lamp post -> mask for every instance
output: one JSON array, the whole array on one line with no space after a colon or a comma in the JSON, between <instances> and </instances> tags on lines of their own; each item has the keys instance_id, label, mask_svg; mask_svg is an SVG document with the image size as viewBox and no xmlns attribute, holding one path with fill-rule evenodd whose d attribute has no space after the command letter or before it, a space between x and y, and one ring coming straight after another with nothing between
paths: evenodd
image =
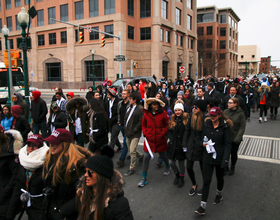
<instances>
[{"instance_id":1,"label":"lamp post","mask_svg":"<svg viewBox=\"0 0 280 220\"><path fill-rule=\"evenodd\" d=\"M9 76L9 67L7 67L7 78L8 88L8 92L7 105L10 105L11 107L11 92ZM8 50L7 39L9 34L9 30L5 24L3 28L2 27L2 32L5 39L5 49Z\"/></svg>"},{"instance_id":2,"label":"lamp post","mask_svg":"<svg viewBox=\"0 0 280 220\"><path fill-rule=\"evenodd\" d=\"M95 80L94 65L94 56L95 50L93 49L91 50L92 56L92 70L93 84L93 89L95 90L96 89L95 86Z\"/></svg>"},{"instance_id":3,"label":"lamp post","mask_svg":"<svg viewBox=\"0 0 280 220\"><path fill-rule=\"evenodd\" d=\"M203 59L201 55L200 60L200 78L202 78L202 61Z\"/></svg>"},{"instance_id":4,"label":"lamp post","mask_svg":"<svg viewBox=\"0 0 280 220\"><path fill-rule=\"evenodd\" d=\"M26 28L29 22L29 15L24 7L22 7L20 12L19 12L17 17L20 25L22 29L22 34L21 32L22 37L22 41L20 44L20 49L22 49L23 53L23 63L24 79L25 97L25 102L27 103L28 107L28 109L30 109L29 102L29 86L28 84L29 80L27 68L27 53L26 34ZM30 119L30 116L29 117Z\"/></svg>"}]
</instances>

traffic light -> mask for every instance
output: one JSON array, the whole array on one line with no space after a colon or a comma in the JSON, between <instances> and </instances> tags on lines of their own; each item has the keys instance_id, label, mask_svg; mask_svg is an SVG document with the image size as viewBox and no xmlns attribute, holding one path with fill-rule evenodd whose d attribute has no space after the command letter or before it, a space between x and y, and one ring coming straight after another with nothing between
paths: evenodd
<instances>
[{"instance_id":1,"label":"traffic light","mask_svg":"<svg viewBox=\"0 0 280 220\"><path fill-rule=\"evenodd\" d=\"M103 35L101 38L101 47L104 47L105 45L105 37Z\"/></svg>"},{"instance_id":2,"label":"traffic light","mask_svg":"<svg viewBox=\"0 0 280 220\"><path fill-rule=\"evenodd\" d=\"M133 69L137 69L138 67L138 62L134 61L133 62Z\"/></svg>"},{"instance_id":3,"label":"traffic light","mask_svg":"<svg viewBox=\"0 0 280 220\"><path fill-rule=\"evenodd\" d=\"M15 65L16 67L20 67L23 66L22 57L22 53L18 51L15 51L14 53Z\"/></svg>"},{"instance_id":4,"label":"traffic light","mask_svg":"<svg viewBox=\"0 0 280 220\"><path fill-rule=\"evenodd\" d=\"M4 53L4 63L6 67L6 68L10 68L9 66L8 51L9 50L5 50ZM11 58L11 67L15 66L15 63L14 54L16 50L10 50Z\"/></svg>"},{"instance_id":5,"label":"traffic light","mask_svg":"<svg viewBox=\"0 0 280 220\"><path fill-rule=\"evenodd\" d=\"M79 44L83 43L84 41L84 33L81 31L79 31Z\"/></svg>"}]
</instances>

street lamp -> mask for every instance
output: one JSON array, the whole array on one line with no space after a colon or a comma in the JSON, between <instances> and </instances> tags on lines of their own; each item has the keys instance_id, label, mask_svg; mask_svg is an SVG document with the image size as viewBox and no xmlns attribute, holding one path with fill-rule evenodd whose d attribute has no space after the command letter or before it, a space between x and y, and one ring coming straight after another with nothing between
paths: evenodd
<instances>
[{"instance_id":1,"label":"street lamp","mask_svg":"<svg viewBox=\"0 0 280 220\"><path fill-rule=\"evenodd\" d=\"M94 56L95 50L93 49L90 50L92 54L92 68L93 74L92 72L93 82L93 89L95 90L96 89L95 86L95 79L94 64Z\"/></svg>"},{"instance_id":2,"label":"street lamp","mask_svg":"<svg viewBox=\"0 0 280 220\"><path fill-rule=\"evenodd\" d=\"M24 7L22 7L20 12L18 14L18 20L20 25L22 29L22 34L21 32L22 37L22 41L19 46L20 50L21 48L23 52L23 63L24 79L25 97L25 102L27 103L28 107L29 110L29 87L28 83L29 81L28 77L27 62L27 51L26 36L26 32L25 30L29 22L29 15Z\"/></svg>"},{"instance_id":3,"label":"street lamp","mask_svg":"<svg viewBox=\"0 0 280 220\"><path fill-rule=\"evenodd\" d=\"M200 78L202 78L202 63L203 59L201 55L200 60Z\"/></svg>"},{"instance_id":4,"label":"street lamp","mask_svg":"<svg viewBox=\"0 0 280 220\"><path fill-rule=\"evenodd\" d=\"M7 78L8 88L8 92L7 105L11 105L11 98L10 98L11 96L10 91L11 93L10 88L11 90L10 86L9 73L9 67L7 67ZM5 40L5 49L8 50L7 43L7 39L9 34L9 30L5 24L3 28L2 27L2 32L4 36Z\"/></svg>"}]
</instances>

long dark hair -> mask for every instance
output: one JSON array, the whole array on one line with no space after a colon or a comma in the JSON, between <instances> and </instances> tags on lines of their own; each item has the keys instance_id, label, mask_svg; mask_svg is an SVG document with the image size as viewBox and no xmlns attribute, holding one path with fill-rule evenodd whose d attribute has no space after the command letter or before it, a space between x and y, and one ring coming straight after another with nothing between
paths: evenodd
<instances>
[{"instance_id":1,"label":"long dark hair","mask_svg":"<svg viewBox=\"0 0 280 220\"><path fill-rule=\"evenodd\" d=\"M9 111L6 117L8 118L6 119L10 119L12 116L11 111L11 107L9 105L5 105L4 107L3 105L3 108L1 106L1 110L1 114L3 110L2 109L5 108L8 108L8 112Z\"/></svg>"},{"instance_id":2,"label":"long dark hair","mask_svg":"<svg viewBox=\"0 0 280 220\"><path fill-rule=\"evenodd\" d=\"M0 155L1 157L2 150L4 146L4 145L8 143L8 138L6 134L1 132L0 135ZM8 145L8 149L9 151L9 147Z\"/></svg>"},{"instance_id":3,"label":"long dark hair","mask_svg":"<svg viewBox=\"0 0 280 220\"><path fill-rule=\"evenodd\" d=\"M108 129L109 127L109 122L107 114L103 106L100 101L94 98L92 100L91 98L89 102L92 110L97 113L101 112L103 113L106 120L107 126Z\"/></svg>"}]
</instances>

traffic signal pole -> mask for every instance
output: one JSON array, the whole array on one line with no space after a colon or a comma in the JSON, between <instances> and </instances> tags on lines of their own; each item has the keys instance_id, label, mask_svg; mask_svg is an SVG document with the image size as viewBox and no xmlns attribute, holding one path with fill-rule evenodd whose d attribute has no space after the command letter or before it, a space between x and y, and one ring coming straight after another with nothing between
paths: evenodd
<instances>
[{"instance_id":1,"label":"traffic signal pole","mask_svg":"<svg viewBox=\"0 0 280 220\"><path fill-rule=\"evenodd\" d=\"M8 74L8 80L7 78L8 84L8 94L7 105L13 106L13 102L11 101L12 85L13 87L12 82L12 73L11 69L12 71L11 62L11 56L10 45L10 41L7 42L8 56L9 63Z\"/></svg>"}]
</instances>

